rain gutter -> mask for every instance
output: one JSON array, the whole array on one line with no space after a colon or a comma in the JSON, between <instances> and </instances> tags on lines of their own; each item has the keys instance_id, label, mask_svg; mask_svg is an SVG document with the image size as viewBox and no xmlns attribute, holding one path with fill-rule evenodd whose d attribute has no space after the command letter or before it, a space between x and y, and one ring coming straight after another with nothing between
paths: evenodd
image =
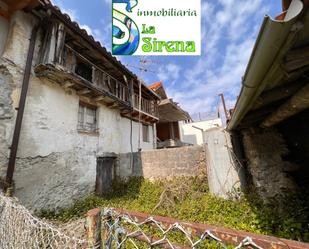
<instances>
[{"instance_id":1,"label":"rain gutter","mask_svg":"<svg viewBox=\"0 0 309 249\"><path fill-rule=\"evenodd\" d=\"M236 129L242 119L251 108L258 97L267 85L271 85L273 82L269 82L269 78L278 68L283 57L290 48L298 31L302 26L297 21L303 9L303 3L299 0L293 0L285 16L284 20L272 20L269 16L265 16L264 20L252 53L244 76L242 82L242 87L240 95L238 99L232 116L227 128L229 131Z\"/></svg>"}]
</instances>

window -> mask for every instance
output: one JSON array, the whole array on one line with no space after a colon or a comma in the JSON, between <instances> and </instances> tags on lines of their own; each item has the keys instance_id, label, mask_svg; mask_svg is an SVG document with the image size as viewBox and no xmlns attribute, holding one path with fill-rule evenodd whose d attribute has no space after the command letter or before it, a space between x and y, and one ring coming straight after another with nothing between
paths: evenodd
<instances>
[{"instance_id":1,"label":"window","mask_svg":"<svg viewBox=\"0 0 309 249\"><path fill-rule=\"evenodd\" d=\"M148 125L144 125L144 123L142 129L143 127L143 141L145 142L149 142L149 126Z\"/></svg>"},{"instance_id":2,"label":"window","mask_svg":"<svg viewBox=\"0 0 309 249\"><path fill-rule=\"evenodd\" d=\"M78 59L77 57L77 62L75 68L75 73L82 77L90 82L92 82L92 70L93 72L92 66L89 65L83 61Z\"/></svg>"},{"instance_id":3,"label":"window","mask_svg":"<svg viewBox=\"0 0 309 249\"><path fill-rule=\"evenodd\" d=\"M97 108L94 106L89 105L82 102L81 101L79 105L78 118L78 129L79 131L96 132L97 130Z\"/></svg>"}]
</instances>

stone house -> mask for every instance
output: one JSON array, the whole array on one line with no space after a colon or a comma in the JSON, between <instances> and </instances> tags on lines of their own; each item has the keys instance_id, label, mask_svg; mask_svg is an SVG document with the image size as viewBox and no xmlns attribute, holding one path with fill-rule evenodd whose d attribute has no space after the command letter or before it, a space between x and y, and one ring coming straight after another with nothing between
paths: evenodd
<instances>
[{"instance_id":1,"label":"stone house","mask_svg":"<svg viewBox=\"0 0 309 249\"><path fill-rule=\"evenodd\" d=\"M125 153L156 148L156 130L155 125L158 120L157 103L160 97L149 88L96 41L66 15L48 1L14 1L0 0L0 7L0 163L1 177L9 183L14 179L16 196L27 206L36 209L47 209L67 206L77 199L93 191L95 186L97 158L107 153Z\"/></svg>"}]
</instances>

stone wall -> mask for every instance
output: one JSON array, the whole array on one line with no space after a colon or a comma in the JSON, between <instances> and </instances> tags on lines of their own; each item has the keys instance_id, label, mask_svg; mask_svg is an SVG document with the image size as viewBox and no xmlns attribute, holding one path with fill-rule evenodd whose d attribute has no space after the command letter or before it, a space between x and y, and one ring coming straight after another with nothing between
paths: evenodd
<instances>
[{"instance_id":1,"label":"stone wall","mask_svg":"<svg viewBox=\"0 0 309 249\"><path fill-rule=\"evenodd\" d=\"M146 151L131 154L132 153L120 154L116 164L116 173L119 178L127 178L133 176L143 176L144 178L153 180L158 179L169 179L182 176L197 176L206 173L206 160L204 148L201 146L188 146L186 147Z\"/></svg>"},{"instance_id":2,"label":"stone wall","mask_svg":"<svg viewBox=\"0 0 309 249\"><path fill-rule=\"evenodd\" d=\"M12 131L11 126L13 120L14 114L14 110L12 101L11 97L13 90L13 83L12 76L6 68L0 65L0 165L6 165L8 161L8 156L10 144L8 139L11 135ZM4 175L4 169L0 166L0 175Z\"/></svg>"},{"instance_id":3,"label":"stone wall","mask_svg":"<svg viewBox=\"0 0 309 249\"><path fill-rule=\"evenodd\" d=\"M248 161L248 169L252 177L253 183L261 197L266 201L275 198L279 200L281 196L292 193L296 190L296 186L293 180L289 176L287 172L297 166L288 161L284 161L283 157L289 153L282 136L274 129L265 129L254 128L243 131L243 140L246 157Z\"/></svg>"}]
</instances>

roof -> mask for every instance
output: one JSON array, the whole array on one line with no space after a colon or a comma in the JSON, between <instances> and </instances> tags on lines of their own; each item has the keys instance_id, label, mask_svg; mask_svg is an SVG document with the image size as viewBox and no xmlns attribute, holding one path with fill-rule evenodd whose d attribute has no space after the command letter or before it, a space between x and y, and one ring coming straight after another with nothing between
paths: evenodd
<instances>
[{"instance_id":1,"label":"roof","mask_svg":"<svg viewBox=\"0 0 309 249\"><path fill-rule=\"evenodd\" d=\"M188 112L184 111L180 106L171 99L164 99L160 101L158 109L159 111L159 118L160 122L174 122L187 120L191 119L191 118Z\"/></svg>"},{"instance_id":2,"label":"roof","mask_svg":"<svg viewBox=\"0 0 309 249\"><path fill-rule=\"evenodd\" d=\"M148 87L155 91L156 90L160 87L162 87L162 82L157 82L152 84Z\"/></svg>"},{"instance_id":3,"label":"roof","mask_svg":"<svg viewBox=\"0 0 309 249\"><path fill-rule=\"evenodd\" d=\"M136 75L132 72L125 66L104 47L99 41L95 40L93 36L89 34L88 34L86 30L80 27L78 23L72 20L68 14L62 13L61 9L57 6L53 5L50 0L41 0L40 2L40 6L44 8L47 11L49 11L61 21L67 25L73 31L78 34L95 49L107 59L114 63L112 64L117 67L122 73L132 78L137 82L139 80L137 75ZM149 93L154 97L158 99L158 97L146 84L142 83L142 87Z\"/></svg>"},{"instance_id":4,"label":"roof","mask_svg":"<svg viewBox=\"0 0 309 249\"><path fill-rule=\"evenodd\" d=\"M307 83L303 76L309 72L309 68L308 61L300 60L301 56L304 56L304 49L309 49L309 13L307 9L309 1L293 0L291 1L283 1L283 12L275 20L266 15L265 17L254 47L242 81L242 88L232 115L227 127L230 130L240 129L246 126L255 125L262 126L267 118L280 110L280 107L300 90Z\"/></svg>"},{"instance_id":5,"label":"roof","mask_svg":"<svg viewBox=\"0 0 309 249\"><path fill-rule=\"evenodd\" d=\"M157 82L153 84L148 87L153 90L155 93L159 95L161 99L167 99L168 97L166 93L165 89L162 82Z\"/></svg>"},{"instance_id":6,"label":"roof","mask_svg":"<svg viewBox=\"0 0 309 249\"><path fill-rule=\"evenodd\" d=\"M159 116L160 122L173 122L191 119L191 118L188 112L184 111L178 104L173 101L173 99L168 98L162 82L157 82L152 84L148 87L150 88L158 94L161 98L161 100L159 104Z\"/></svg>"}]
</instances>

